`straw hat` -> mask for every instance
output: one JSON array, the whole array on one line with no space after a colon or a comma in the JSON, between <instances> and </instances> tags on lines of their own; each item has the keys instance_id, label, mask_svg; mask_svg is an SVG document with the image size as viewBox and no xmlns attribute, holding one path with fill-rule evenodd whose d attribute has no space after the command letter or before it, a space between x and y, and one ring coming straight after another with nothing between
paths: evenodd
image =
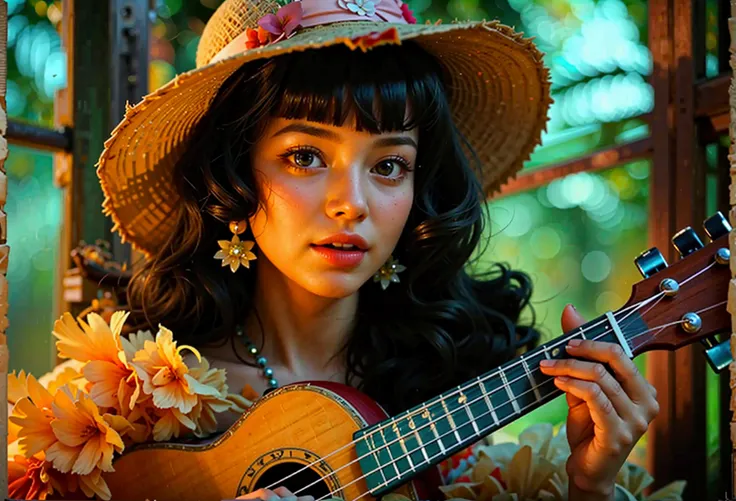
<instances>
[{"instance_id":1,"label":"straw hat","mask_svg":"<svg viewBox=\"0 0 736 501\"><path fill-rule=\"evenodd\" d=\"M111 216L122 240L149 257L159 249L173 230L178 199L171 182L173 170L197 121L205 114L220 85L244 63L296 51L312 50L342 43L355 50L368 50L377 44L397 44L411 39L437 58L444 70L450 107L457 126L473 146L481 161L486 192L490 195L519 170L540 140L551 102L548 72L542 62L542 55L530 40L496 21L456 22L449 24L414 24L411 13L401 0L301 0L282 6L272 0L225 0L208 22L201 37L196 59L197 68L182 74L126 110L125 116L106 142L98 164L97 172L104 194L103 213Z\"/></svg>"}]
</instances>

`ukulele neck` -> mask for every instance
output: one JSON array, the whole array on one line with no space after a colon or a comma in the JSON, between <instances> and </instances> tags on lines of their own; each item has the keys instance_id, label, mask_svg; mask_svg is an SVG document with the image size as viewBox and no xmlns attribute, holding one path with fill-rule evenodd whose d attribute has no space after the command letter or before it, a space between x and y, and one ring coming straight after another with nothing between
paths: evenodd
<instances>
[{"instance_id":1,"label":"ukulele neck","mask_svg":"<svg viewBox=\"0 0 736 501\"><path fill-rule=\"evenodd\" d=\"M637 312L633 312L623 321L617 321L611 313L599 317L557 339L546 343L501 366L400 414L357 432L354 438L361 467L372 495L377 496L392 490L426 468L440 462L553 399L563 393L553 383L552 378L541 373L538 369L540 360L569 358L564 347L569 339L592 339L619 344L630 357L631 351L626 337L647 329Z\"/></svg>"}]
</instances>

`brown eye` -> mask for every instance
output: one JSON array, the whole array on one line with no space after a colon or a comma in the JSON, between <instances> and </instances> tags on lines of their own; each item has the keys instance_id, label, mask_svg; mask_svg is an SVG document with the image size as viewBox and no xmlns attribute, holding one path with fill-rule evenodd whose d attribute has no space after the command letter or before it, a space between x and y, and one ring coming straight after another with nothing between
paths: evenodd
<instances>
[{"instance_id":1,"label":"brown eye","mask_svg":"<svg viewBox=\"0 0 736 501\"><path fill-rule=\"evenodd\" d=\"M380 175L386 177L391 177L392 174L395 174L396 166L397 168L397 163L392 160L388 160L390 161L385 161L378 164L376 166L374 169L375 172ZM400 171L400 165L399 168Z\"/></svg>"},{"instance_id":2,"label":"brown eye","mask_svg":"<svg viewBox=\"0 0 736 501\"><path fill-rule=\"evenodd\" d=\"M294 154L294 160L297 165L301 167L309 167L314 160L314 154L310 152L302 151L303 152L298 152Z\"/></svg>"}]
</instances>

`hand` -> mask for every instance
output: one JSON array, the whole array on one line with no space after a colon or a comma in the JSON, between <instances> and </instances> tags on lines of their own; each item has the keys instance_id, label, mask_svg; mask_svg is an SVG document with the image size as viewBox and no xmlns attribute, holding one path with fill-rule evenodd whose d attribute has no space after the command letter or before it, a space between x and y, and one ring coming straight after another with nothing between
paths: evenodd
<instances>
[{"instance_id":1,"label":"hand","mask_svg":"<svg viewBox=\"0 0 736 501\"><path fill-rule=\"evenodd\" d=\"M284 487L279 487L272 490L268 489L260 489L242 496L237 497L236 499L254 500L263 501L314 501L314 496L301 496L297 497L286 488Z\"/></svg>"},{"instance_id":2,"label":"hand","mask_svg":"<svg viewBox=\"0 0 736 501\"><path fill-rule=\"evenodd\" d=\"M566 466L570 481L570 494L577 490L585 500L599 495L602 499L612 499L617 474L640 437L644 434L659 410L654 387L645 380L634 364L617 344L590 340L581 340L579 346L566 345L566 351L573 359L540 362L540 370L546 375L555 376L554 384L566 393L569 410L567 421L567 435L571 453ZM562 327L564 332L568 332L582 325L586 320L569 304L562 312ZM608 364L615 376L605 369L603 364Z\"/></svg>"}]
</instances>

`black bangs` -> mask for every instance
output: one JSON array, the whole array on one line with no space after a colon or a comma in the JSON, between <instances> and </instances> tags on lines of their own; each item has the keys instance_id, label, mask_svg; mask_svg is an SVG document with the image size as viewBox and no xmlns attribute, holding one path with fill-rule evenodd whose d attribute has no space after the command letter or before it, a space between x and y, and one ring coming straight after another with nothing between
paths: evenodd
<instances>
[{"instance_id":1,"label":"black bangs","mask_svg":"<svg viewBox=\"0 0 736 501\"><path fill-rule=\"evenodd\" d=\"M409 130L415 127L426 128L447 110L438 109L447 106L443 93L440 68L432 56L411 41L401 45L381 46L365 52L351 50L343 45L289 54L274 59L270 72L266 67L266 79L277 102L271 108L273 116L289 119L302 119L335 126L344 126L349 118L354 117L356 130L377 133Z\"/></svg>"}]
</instances>

